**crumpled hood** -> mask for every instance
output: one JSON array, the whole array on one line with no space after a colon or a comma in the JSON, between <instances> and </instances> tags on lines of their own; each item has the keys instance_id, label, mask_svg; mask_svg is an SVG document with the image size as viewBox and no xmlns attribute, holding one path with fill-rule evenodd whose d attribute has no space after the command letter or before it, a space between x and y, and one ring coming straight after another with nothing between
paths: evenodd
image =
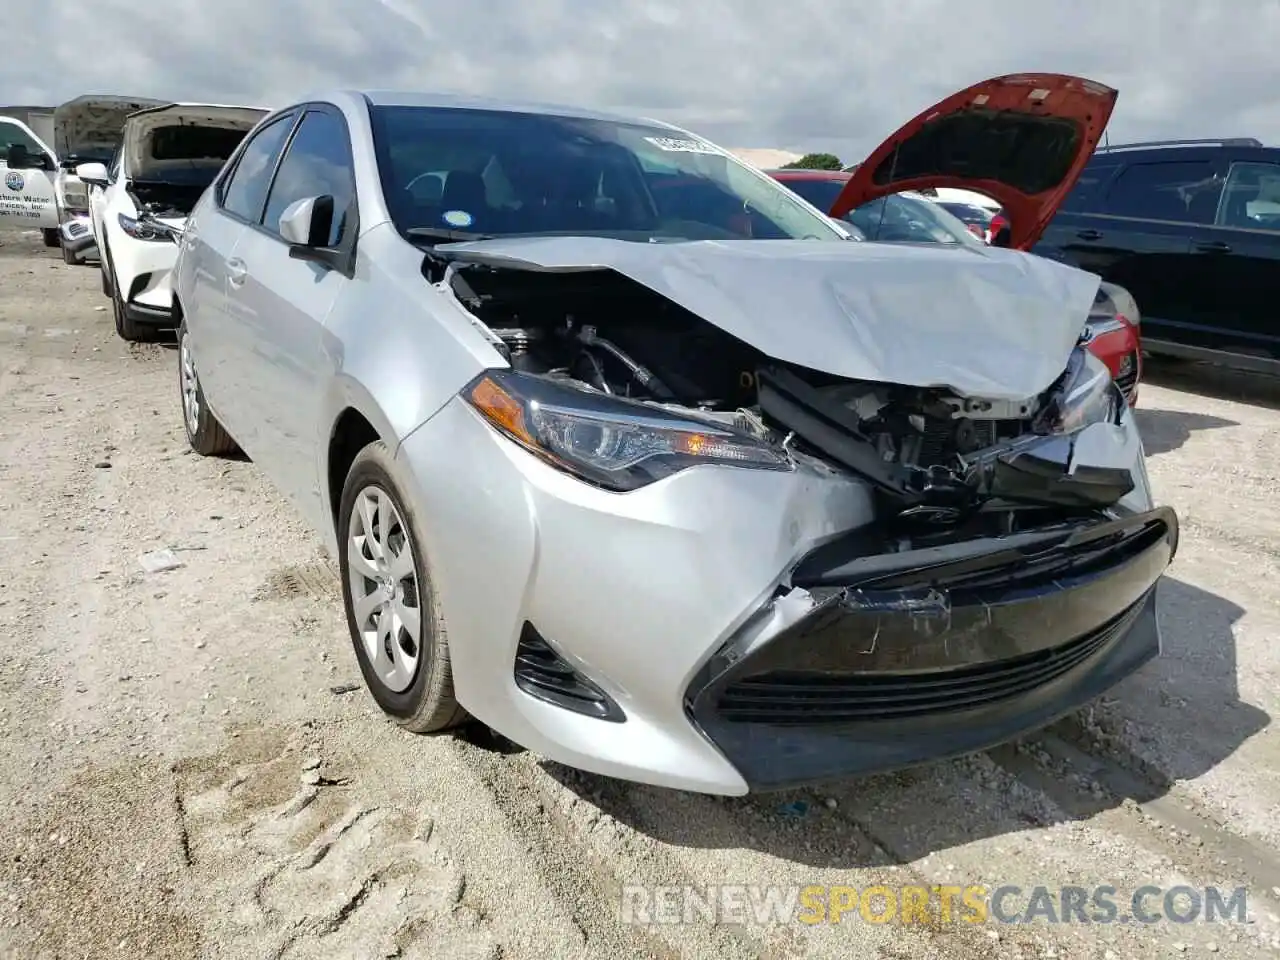
<instances>
[{"instance_id":1,"label":"crumpled hood","mask_svg":"<svg viewBox=\"0 0 1280 960\"><path fill-rule=\"evenodd\" d=\"M60 160L77 156L82 162L89 159L106 162L120 142L126 117L133 113L162 104L164 102L148 98L100 95L81 96L60 105L54 110L55 149Z\"/></svg>"},{"instance_id":2,"label":"crumpled hood","mask_svg":"<svg viewBox=\"0 0 1280 960\"><path fill-rule=\"evenodd\" d=\"M586 237L534 237L441 244L434 251L446 258L552 271L609 268L636 280L773 358L841 377L923 387L946 387L965 396L1018 400L1038 395L1062 373L1095 299L1100 277L1047 259L1000 248L776 240L645 243Z\"/></svg>"}]
</instances>

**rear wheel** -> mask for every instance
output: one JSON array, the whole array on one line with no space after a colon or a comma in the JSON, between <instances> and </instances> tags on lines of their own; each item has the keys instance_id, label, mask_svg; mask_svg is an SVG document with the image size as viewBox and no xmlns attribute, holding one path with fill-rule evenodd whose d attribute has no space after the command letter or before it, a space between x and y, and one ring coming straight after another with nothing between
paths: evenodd
<instances>
[{"instance_id":1,"label":"rear wheel","mask_svg":"<svg viewBox=\"0 0 1280 960\"><path fill-rule=\"evenodd\" d=\"M206 401L197 374L184 319L178 328L179 384L185 434L192 449L203 456L231 454L237 451L237 445L210 410Z\"/></svg>"},{"instance_id":2,"label":"rear wheel","mask_svg":"<svg viewBox=\"0 0 1280 960\"><path fill-rule=\"evenodd\" d=\"M418 535L415 513L396 478L398 470L386 446L377 441L365 447L355 458L344 486L338 514L339 561L346 614L355 653L366 684L381 709L403 727L415 733L439 732L463 723L469 717L454 696L448 640Z\"/></svg>"},{"instance_id":3,"label":"rear wheel","mask_svg":"<svg viewBox=\"0 0 1280 960\"><path fill-rule=\"evenodd\" d=\"M58 228L42 228L42 236L44 247L54 248L60 246L60 238Z\"/></svg>"}]
</instances>

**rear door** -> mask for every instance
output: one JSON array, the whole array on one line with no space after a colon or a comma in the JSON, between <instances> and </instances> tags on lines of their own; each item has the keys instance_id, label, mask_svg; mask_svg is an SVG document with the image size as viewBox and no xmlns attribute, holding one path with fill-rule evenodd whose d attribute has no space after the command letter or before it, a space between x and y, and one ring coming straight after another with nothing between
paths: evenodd
<instances>
[{"instance_id":1,"label":"rear door","mask_svg":"<svg viewBox=\"0 0 1280 960\"><path fill-rule=\"evenodd\" d=\"M1198 295L1192 237L1205 226L1213 223L1222 190L1222 174L1213 155L1155 151L1122 158L1114 165L1099 159L1096 182L1088 185L1075 210L1064 210L1054 221L1044 240L1063 259L1128 289L1142 311L1144 339L1182 341L1182 332L1196 323L1194 302Z\"/></svg>"},{"instance_id":2,"label":"rear door","mask_svg":"<svg viewBox=\"0 0 1280 960\"><path fill-rule=\"evenodd\" d=\"M344 247L354 244L357 225L354 169L348 128L340 111L326 104L307 107L276 170L259 223L246 229L236 249L228 288L230 365L235 371L236 395L256 420L257 448L250 452L281 490L293 498L316 526L325 525L325 498L321 496L318 468L319 433L322 385L333 368L323 341L325 319L344 285L351 281L342 273L324 265L290 258L289 245L279 233L279 217L296 200L325 195L334 197L334 220L327 246Z\"/></svg>"},{"instance_id":3,"label":"rear door","mask_svg":"<svg viewBox=\"0 0 1280 960\"><path fill-rule=\"evenodd\" d=\"M241 350L231 325L228 301L232 270L237 268L237 248L244 234L260 221L274 171L298 115L291 111L264 124L246 139L184 229L179 287L200 378L212 409L246 452L256 456L258 420L252 407L242 396L242 372L236 367Z\"/></svg>"},{"instance_id":4,"label":"rear door","mask_svg":"<svg viewBox=\"0 0 1280 960\"><path fill-rule=\"evenodd\" d=\"M0 226L34 229L55 229L58 225L54 181L56 162L53 152L24 124L13 118L0 116Z\"/></svg>"},{"instance_id":5,"label":"rear door","mask_svg":"<svg viewBox=\"0 0 1280 960\"><path fill-rule=\"evenodd\" d=\"M1193 266L1190 272L1194 292L1189 301L1189 326L1180 331L1180 341L1192 346L1258 356L1268 360L1280 360L1280 163L1251 159L1227 161L1224 192L1213 224L1197 231L1192 240Z\"/></svg>"}]
</instances>

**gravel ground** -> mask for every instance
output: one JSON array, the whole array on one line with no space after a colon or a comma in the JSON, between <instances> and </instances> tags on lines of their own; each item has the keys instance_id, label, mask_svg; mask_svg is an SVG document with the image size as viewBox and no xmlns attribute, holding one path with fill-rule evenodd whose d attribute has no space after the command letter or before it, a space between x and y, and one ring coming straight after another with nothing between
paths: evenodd
<instances>
[{"instance_id":1,"label":"gravel ground","mask_svg":"<svg viewBox=\"0 0 1280 960\"><path fill-rule=\"evenodd\" d=\"M173 347L129 345L115 337L96 269L66 266L32 236L0 233L0 947L14 958L412 958L831 957L1088 958L1280 955L1280 737L1271 719L1280 707L1280 515L1272 500L1280 443L1280 390L1186 369L1154 371L1138 403L1157 496L1181 512L1184 539L1163 595L1164 655L1091 709L1023 742L976 756L814 792L725 801L578 775L484 735L416 738L385 723L362 688L340 611L336 577L315 539L248 462L188 455L180 423ZM853 911L839 924L627 923L618 911L623 884L902 885L1116 886L1122 908L1138 886L1248 887L1247 923L868 924ZM148 575L138 556L167 547L183 566Z\"/></svg>"}]
</instances>

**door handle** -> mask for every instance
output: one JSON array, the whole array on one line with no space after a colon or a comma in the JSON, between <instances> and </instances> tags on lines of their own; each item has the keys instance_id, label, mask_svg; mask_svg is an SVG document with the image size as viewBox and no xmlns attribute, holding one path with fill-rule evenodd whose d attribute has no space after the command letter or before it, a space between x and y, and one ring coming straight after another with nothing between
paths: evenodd
<instances>
[{"instance_id":1,"label":"door handle","mask_svg":"<svg viewBox=\"0 0 1280 960\"><path fill-rule=\"evenodd\" d=\"M1091 228L1088 228L1077 231L1076 236L1080 239L1090 241L1101 239L1103 235L1102 232Z\"/></svg>"},{"instance_id":2,"label":"door handle","mask_svg":"<svg viewBox=\"0 0 1280 960\"><path fill-rule=\"evenodd\" d=\"M1197 251L1209 253L1230 253L1231 249L1230 245L1223 241L1217 240L1198 242L1194 245Z\"/></svg>"},{"instance_id":3,"label":"door handle","mask_svg":"<svg viewBox=\"0 0 1280 960\"><path fill-rule=\"evenodd\" d=\"M247 275L247 267L242 259L234 258L227 262L228 279L232 286L238 287L244 284Z\"/></svg>"}]
</instances>

